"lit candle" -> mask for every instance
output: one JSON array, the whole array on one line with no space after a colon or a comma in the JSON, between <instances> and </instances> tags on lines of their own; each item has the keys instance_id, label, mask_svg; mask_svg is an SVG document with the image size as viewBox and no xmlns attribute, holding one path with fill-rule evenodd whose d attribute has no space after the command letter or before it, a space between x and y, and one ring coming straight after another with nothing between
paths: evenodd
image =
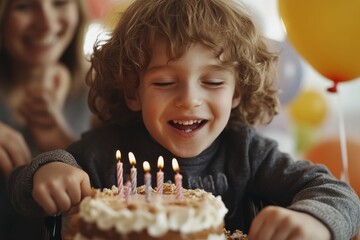
<instances>
[{"instance_id":1,"label":"lit candle","mask_svg":"<svg viewBox=\"0 0 360 240\"><path fill-rule=\"evenodd\" d=\"M146 161L143 162L143 166L145 173L144 177L145 189L145 198L147 202L150 202L151 186L151 179L150 166L148 162Z\"/></svg>"},{"instance_id":2,"label":"lit candle","mask_svg":"<svg viewBox=\"0 0 360 240\"><path fill-rule=\"evenodd\" d=\"M127 204L129 204L130 200L131 188L131 181L128 180L126 183L125 198Z\"/></svg>"},{"instance_id":3,"label":"lit candle","mask_svg":"<svg viewBox=\"0 0 360 240\"><path fill-rule=\"evenodd\" d=\"M164 166L164 160L162 156L159 156L157 165L159 170L158 169L157 176L157 194L162 194L163 192L164 173L163 173L162 169Z\"/></svg>"},{"instance_id":4,"label":"lit candle","mask_svg":"<svg viewBox=\"0 0 360 240\"><path fill-rule=\"evenodd\" d=\"M174 158L173 157L172 164L173 169L176 173L174 178L175 178L176 195L176 199L178 200L182 200L183 196L182 189L182 175L179 173L180 169L177 160Z\"/></svg>"},{"instance_id":5,"label":"lit candle","mask_svg":"<svg viewBox=\"0 0 360 240\"><path fill-rule=\"evenodd\" d=\"M133 195L137 193L137 170L135 166L136 164L136 160L134 154L131 152L130 151L128 155L131 166L132 164L131 173L131 192Z\"/></svg>"},{"instance_id":6,"label":"lit candle","mask_svg":"<svg viewBox=\"0 0 360 240\"><path fill-rule=\"evenodd\" d=\"M118 149L116 152L117 168L117 179L118 191L118 195L121 195L123 188L123 165L121 161L121 153Z\"/></svg>"}]
</instances>

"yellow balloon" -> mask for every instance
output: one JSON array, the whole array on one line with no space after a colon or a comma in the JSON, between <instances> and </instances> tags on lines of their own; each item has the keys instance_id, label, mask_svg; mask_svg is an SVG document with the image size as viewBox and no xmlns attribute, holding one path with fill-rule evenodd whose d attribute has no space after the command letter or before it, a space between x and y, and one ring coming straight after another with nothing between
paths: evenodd
<instances>
[{"instance_id":1,"label":"yellow balloon","mask_svg":"<svg viewBox=\"0 0 360 240\"><path fill-rule=\"evenodd\" d=\"M335 83L352 80L360 76L360 0L279 0L279 11L286 29L288 38L295 48L305 60L321 74L328 79L334 81Z\"/></svg>"},{"instance_id":2,"label":"yellow balloon","mask_svg":"<svg viewBox=\"0 0 360 240\"><path fill-rule=\"evenodd\" d=\"M307 126L314 127L318 126L323 123L326 117L328 108L326 101L323 96L323 95L318 92L314 90L303 90L288 106L290 115L292 120L297 124Z\"/></svg>"}]
</instances>

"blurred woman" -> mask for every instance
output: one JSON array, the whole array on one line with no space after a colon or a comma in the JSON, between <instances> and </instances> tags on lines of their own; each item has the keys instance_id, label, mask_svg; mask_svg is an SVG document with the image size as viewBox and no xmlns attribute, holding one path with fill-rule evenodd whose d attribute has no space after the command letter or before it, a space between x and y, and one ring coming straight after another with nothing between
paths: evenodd
<instances>
[{"instance_id":1,"label":"blurred woman","mask_svg":"<svg viewBox=\"0 0 360 240\"><path fill-rule=\"evenodd\" d=\"M31 157L42 152L60 148L64 148L77 139L80 133L89 128L90 122L90 112L87 105L87 89L84 82L87 66L87 62L83 54L84 35L87 28L88 20L85 2L81 0L1 0L0 5L0 213L0 239L41 239L41 231L42 219L34 220L25 219L16 213L9 204L6 193L6 180L13 168L30 161Z\"/></svg>"}]
</instances>

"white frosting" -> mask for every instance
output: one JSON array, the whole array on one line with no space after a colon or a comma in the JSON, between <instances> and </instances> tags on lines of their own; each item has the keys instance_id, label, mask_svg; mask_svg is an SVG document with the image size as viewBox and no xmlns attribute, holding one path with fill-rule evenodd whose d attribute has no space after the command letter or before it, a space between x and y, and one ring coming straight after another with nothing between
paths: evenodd
<instances>
[{"instance_id":1,"label":"white frosting","mask_svg":"<svg viewBox=\"0 0 360 240\"><path fill-rule=\"evenodd\" d=\"M207 240L225 240L224 234L217 235L215 234L210 234ZM74 240L89 240L88 238L84 236L79 233L75 235ZM103 240L102 238L92 238L91 240Z\"/></svg>"},{"instance_id":2,"label":"white frosting","mask_svg":"<svg viewBox=\"0 0 360 240\"><path fill-rule=\"evenodd\" d=\"M160 195L153 194L149 203L145 201L145 196L139 194L130 196L129 206L125 201L123 196L116 196L117 188L113 186L112 190L104 188L103 192L98 191L95 196L85 198L80 205L80 217L85 221L89 223L95 223L100 230L106 231L113 228L120 234L126 234L130 232L138 232L144 230L152 237L160 237L170 230L180 232L180 234L187 234L213 228L218 228L223 222L224 217L228 210L222 201L220 196L215 196L202 190L183 190L184 197L182 201L176 200L175 194L167 195ZM215 240L220 239L225 239L224 236L220 238L216 235L210 235L209 239Z\"/></svg>"}]
</instances>

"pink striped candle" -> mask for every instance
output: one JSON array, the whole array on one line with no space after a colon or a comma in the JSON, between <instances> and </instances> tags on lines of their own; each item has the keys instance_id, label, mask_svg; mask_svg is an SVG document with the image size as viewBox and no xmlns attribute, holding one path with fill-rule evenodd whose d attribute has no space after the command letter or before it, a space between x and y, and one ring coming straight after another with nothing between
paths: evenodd
<instances>
[{"instance_id":1,"label":"pink striped candle","mask_svg":"<svg viewBox=\"0 0 360 240\"><path fill-rule=\"evenodd\" d=\"M145 189L145 196L146 202L150 202L151 194L151 179L150 166L148 162L146 161L143 162L143 166L145 173L144 177Z\"/></svg>"},{"instance_id":2,"label":"pink striped candle","mask_svg":"<svg viewBox=\"0 0 360 240\"><path fill-rule=\"evenodd\" d=\"M129 161L132 166L130 175L131 179L131 194L135 195L136 193L137 195L137 170L135 166L136 164L136 160L134 154L131 152L129 152L128 157L129 157Z\"/></svg>"},{"instance_id":3,"label":"pink striped candle","mask_svg":"<svg viewBox=\"0 0 360 240\"><path fill-rule=\"evenodd\" d=\"M173 157L172 164L173 169L176 173L174 178L175 180L175 184L176 198L177 200L181 200L183 199L182 186L182 178L183 178L181 174L179 173L180 169L177 160L174 158Z\"/></svg>"},{"instance_id":4,"label":"pink striped candle","mask_svg":"<svg viewBox=\"0 0 360 240\"><path fill-rule=\"evenodd\" d=\"M121 161L121 153L118 149L116 152L117 168L117 179L118 191L118 195L120 196L123 190L123 165Z\"/></svg>"},{"instance_id":5,"label":"pink striped candle","mask_svg":"<svg viewBox=\"0 0 360 240\"><path fill-rule=\"evenodd\" d=\"M159 170L158 169L157 176L157 194L162 194L163 192L164 173L163 173L162 169L164 166L164 160L162 156L159 156L157 165Z\"/></svg>"},{"instance_id":6,"label":"pink striped candle","mask_svg":"<svg viewBox=\"0 0 360 240\"><path fill-rule=\"evenodd\" d=\"M125 189L126 187L125 194L125 199L127 204L129 204L130 200L131 188L131 181L128 180L126 183Z\"/></svg>"}]
</instances>

